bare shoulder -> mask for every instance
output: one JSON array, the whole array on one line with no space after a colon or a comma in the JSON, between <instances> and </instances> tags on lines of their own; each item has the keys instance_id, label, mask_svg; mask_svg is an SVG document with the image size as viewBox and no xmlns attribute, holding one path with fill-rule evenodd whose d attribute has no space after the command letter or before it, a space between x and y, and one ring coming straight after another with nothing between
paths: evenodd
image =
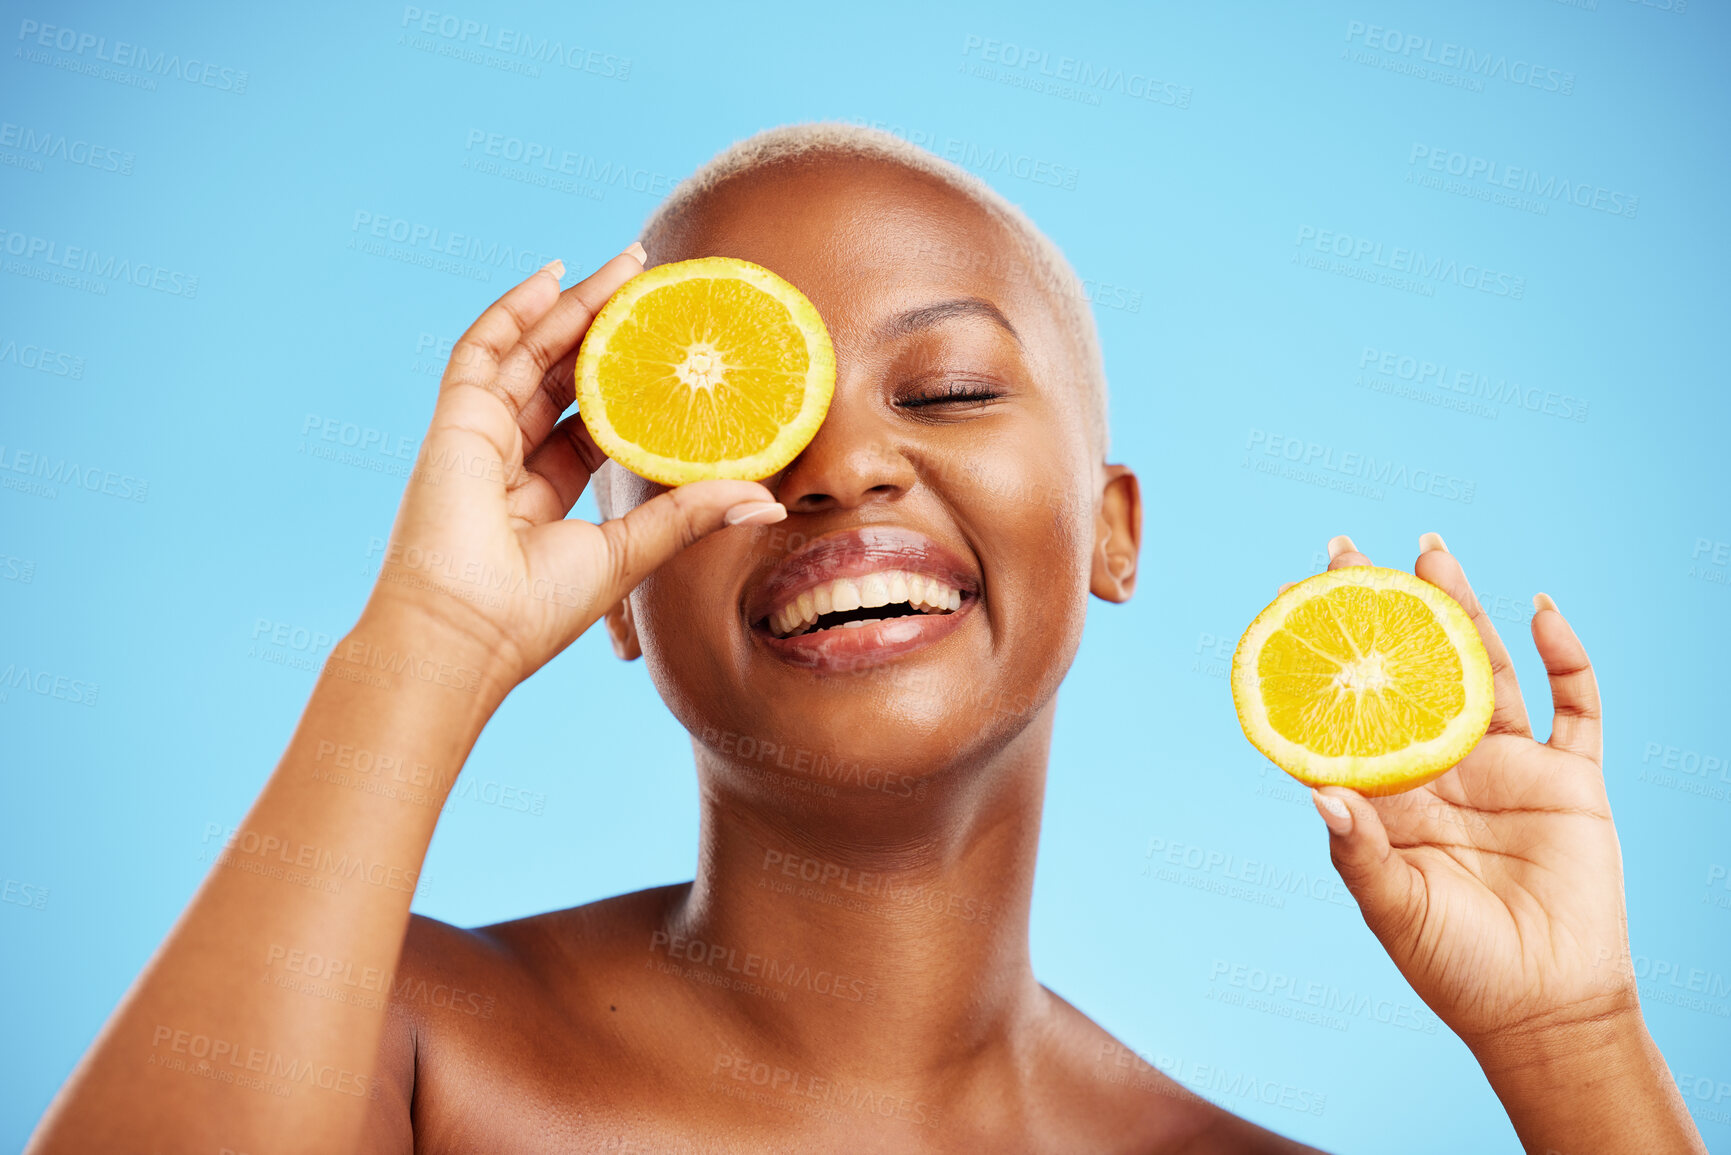
<instances>
[{"instance_id":1,"label":"bare shoulder","mask_svg":"<svg viewBox=\"0 0 1731 1155\"><path fill-rule=\"evenodd\" d=\"M454 1023L495 1020L503 1011L502 1000L515 1010L556 986L566 995L572 985L600 979L622 962L641 956L648 938L669 906L690 884L636 891L575 907L467 930L419 915L411 916L392 996L410 1017L420 1020Z\"/></svg>"},{"instance_id":2,"label":"bare shoulder","mask_svg":"<svg viewBox=\"0 0 1731 1155\"><path fill-rule=\"evenodd\" d=\"M1232 1155L1247 1153L1274 1155L1323 1155L1317 1149L1265 1129L1204 1098L1117 1039L1061 997L1051 993L1053 1020L1047 1059L1052 1086L1063 1089L1059 1097L1076 1116L1076 1125L1102 1138L1101 1150L1171 1153L1175 1155Z\"/></svg>"},{"instance_id":3,"label":"bare shoulder","mask_svg":"<svg viewBox=\"0 0 1731 1155\"><path fill-rule=\"evenodd\" d=\"M414 1151L468 1150L504 1146L523 1151L562 1144L586 1131L581 1121L617 1097L639 1055L645 1007L632 971L642 967L651 931L683 885L620 895L587 905L473 929L413 915L390 987L389 1017L379 1070L385 1088L370 1150L411 1150L398 1144L397 1118ZM533 1127L535 1135L515 1134L523 1124Z\"/></svg>"},{"instance_id":4,"label":"bare shoulder","mask_svg":"<svg viewBox=\"0 0 1731 1155\"><path fill-rule=\"evenodd\" d=\"M673 885L616 896L585 905L467 930L423 916L412 916L391 994L393 1008L413 1027L418 1048L501 1050L511 1043L515 1028L529 1026L537 1037L557 1036L562 1030L605 1024L617 1011L634 964L640 967L650 936L669 905L686 887Z\"/></svg>"}]
</instances>

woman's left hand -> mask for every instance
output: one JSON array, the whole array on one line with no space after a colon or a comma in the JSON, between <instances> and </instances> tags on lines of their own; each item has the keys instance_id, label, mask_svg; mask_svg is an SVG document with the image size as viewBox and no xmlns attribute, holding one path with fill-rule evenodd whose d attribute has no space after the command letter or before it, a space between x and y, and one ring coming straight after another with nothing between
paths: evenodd
<instances>
[{"instance_id":1,"label":"woman's left hand","mask_svg":"<svg viewBox=\"0 0 1731 1155\"><path fill-rule=\"evenodd\" d=\"M1620 853L1601 768L1601 708L1594 672L1581 642L1547 595L1537 595L1530 629L1550 682L1554 716L1548 742L1535 740L1509 654L1454 557L1436 534L1425 534L1413 572L1456 598L1476 626L1494 670L1495 704L1488 731L1460 764L1423 786L1398 795L1367 798L1341 786L1321 789L1316 803L1331 831L1331 856L1366 921L1415 991L1475 1051L1580 1023L1639 1013L1630 961ZM1372 564L1343 536L1330 543L1330 569Z\"/></svg>"}]
</instances>

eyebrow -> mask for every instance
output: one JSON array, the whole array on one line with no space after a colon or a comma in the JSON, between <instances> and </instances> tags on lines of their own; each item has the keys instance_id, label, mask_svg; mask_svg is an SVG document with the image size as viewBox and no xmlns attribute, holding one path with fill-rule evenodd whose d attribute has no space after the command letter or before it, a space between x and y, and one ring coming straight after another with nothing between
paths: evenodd
<instances>
[{"instance_id":1,"label":"eyebrow","mask_svg":"<svg viewBox=\"0 0 1731 1155\"><path fill-rule=\"evenodd\" d=\"M978 317L994 322L1020 343L1022 338L1009 320L997 306L983 299L970 297L953 299L919 307L899 314L884 326L885 336L894 337L904 336L958 317Z\"/></svg>"}]
</instances>

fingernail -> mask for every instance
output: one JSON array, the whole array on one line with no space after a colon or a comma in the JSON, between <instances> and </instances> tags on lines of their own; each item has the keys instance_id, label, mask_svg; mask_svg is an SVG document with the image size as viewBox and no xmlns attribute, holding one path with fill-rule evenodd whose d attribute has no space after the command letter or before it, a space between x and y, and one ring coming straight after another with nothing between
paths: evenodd
<instances>
[{"instance_id":1,"label":"fingernail","mask_svg":"<svg viewBox=\"0 0 1731 1155\"><path fill-rule=\"evenodd\" d=\"M1548 594L1542 592L1534 594L1533 601L1535 613L1545 610L1549 610L1560 613L1554 600Z\"/></svg>"},{"instance_id":2,"label":"fingernail","mask_svg":"<svg viewBox=\"0 0 1731 1155\"><path fill-rule=\"evenodd\" d=\"M739 503L729 508L724 515L724 523L730 526L739 525L758 525L769 524L783 520L788 515L785 507L779 502L757 500Z\"/></svg>"},{"instance_id":3,"label":"fingernail","mask_svg":"<svg viewBox=\"0 0 1731 1155\"><path fill-rule=\"evenodd\" d=\"M640 242L634 242L624 250L622 255L631 255L641 263L646 263L647 259L647 254Z\"/></svg>"},{"instance_id":4,"label":"fingernail","mask_svg":"<svg viewBox=\"0 0 1731 1155\"><path fill-rule=\"evenodd\" d=\"M1419 537L1420 552L1439 551L1448 552L1448 547L1440 535L1434 532L1426 532Z\"/></svg>"},{"instance_id":5,"label":"fingernail","mask_svg":"<svg viewBox=\"0 0 1731 1155\"><path fill-rule=\"evenodd\" d=\"M1348 535L1338 535L1330 540L1327 547L1330 560L1333 560L1345 552L1356 551L1356 546Z\"/></svg>"},{"instance_id":6,"label":"fingernail","mask_svg":"<svg viewBox=\"0 0 1731 1155\"><path fill-rule=\"evenodd\" d=\"M538 272L550 274L556 282L562 279L565 272L565 267L561 259L554 259L543 266Z\"/></svg>"},{"instance_id":7,"label":"fingernail","mask_svg":"<svg viewBox=\"0 0 1731 1155\"><path fill-rule=\"evenodd\" d=\"M1346 835L1352 830L1352 816L1350 811L1340 799L1333 796L1325 795L1313 788L1312 792L1313 802L1329 830L1336 835Z\"/></svg>"}]
</instances>

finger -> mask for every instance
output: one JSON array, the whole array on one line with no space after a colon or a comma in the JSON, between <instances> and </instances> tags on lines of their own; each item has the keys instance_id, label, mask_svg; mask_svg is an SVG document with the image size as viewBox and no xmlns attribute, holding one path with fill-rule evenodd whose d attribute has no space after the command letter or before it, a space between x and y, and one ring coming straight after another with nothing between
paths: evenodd
<instances>
[{"instance_id":1,"label":"finger","mask_svg":"<svg viewBox=\"0 0 1731 1155\"><path fill-rule=\"evenodd\" d=\"M1472 589L1458 561L1449 551L1439 534L1427 533L1420 537L1421 552L1413 567L1416 575L1445 591L1461 605L1477 630L1492 667L1495 704L1487 733L1508 733L1531 738L1531 729L1517 677L1508 652Z\"/></svg>"},{"instance_id":2,"label":"finger","mask_svg":"<svg viewBox=\"0 0 1731 1155\"><path fill-rule=\"evenodd\" d=\"M595 445L579 414L573 414L560 422L526 461L522 483L508 494L508 512L513 516L537 525L565 517L581 495L593 472L606 458Z\"/></svg>"},{"instance_id":3,"label":"finger","mask_svg":"<svg viewBox=\"0 0 1731 1155\"><path fill-rule=\"evenodd\" d=\"M410 478L409 490L421 493L432 491L449 496L461 492L485 493L490 503L514 484L521 469L518 452L521 435L515 424L493 395L479 388L462 386L441 392Z\"/></svg>"},{"instance_id":4,"label":"finger","mask_svg":"<svg viewBox=\"0 0 1731 1155\"><path fill-rule=\"evenodd\" d=\"M1367 566L1372 564L1369 558L1358 551L1351 538L1345 535L1338 535L1329 541L1327 548L1330 559L1327 569L1331 571L1348 566Z\"/></svg>"},{"instance_id":5,"label":"finger","mask_svg":"<svg viewBox=\"0 0 1731 1155\"><path fill-rule=\"evenodd\" d=\"M641 246L636 242L586 279L559 295L557 302L529 327L501 362L495 378L495 387L517 418L528 448L538 445L570 402L574 384L568 373L555 373L555 366L568 356L572 358L595 315L620 287L643 270Z\"/></svg>"},{"instance_id":6,"label":"finger","mask_svg":"<svg viewBox=\"0 0 1731 1155\"><path fill-rule=\"evenodd\" d=\"M517 422L523 434L526 451L531 453L548 436L575 398L575 365L579 347L573 346L542 375L541 380L517 416Z\"/></svg>"},{"instance_id":7,"label":"finger","mask_svg":"<svg viewBox=\"0 0 1731 1155\"><path fill-rule=\"evenodd\" d=\"M726 525L765 525L784 519L787 511L762 484L750 481L718 480L690 483L658 495L622 516L603 522L600 527L609 549L609 566L600 604L610 606L625 596L647 575L692 543Z\"/></svg>"},{"instance_id":8,"label":"finger","mask_svg":"<svg viewBox=\"0 0 1731 1155\"><path fill-rule=\"evenodd\" d=\"M1340 535L1330 540L1328 547L1330 562L1328 569L1334 569L1346 565L1369 565L1370 561L1357 551L1350 538L1344 535ZM1297 583L1290 581L1282 583L1278 586L1277 594L1283 594ZM1346 558L1340 561L1336 564L1338 558Z\"/></svg>"},{"instance_id":9,"label":"finger","mask_svg":"<svg viewBox=\"0 0 1731 1155\"><path fill-rule=\"evenodd\" d=\"M1424 891L1422 877L1392 846L1377 811L1363 796L1345 787L1332 786L1312 790L1313 802L1330 832L1330 853L1339 875L1356 901L1367 925L1393 954L1395 944L1408 938L1422 922Z\"/></svg>"},{"instance_id":10,"label":"finger","mask_svg":"<svg viewBox=\"0 0 1731 1155\"><path fill-rule=\"evenodd\" d=\"M1601 702L1594 672L1584 647L1549 595L1541 593L1534 597L1535 612L1531 624L1535 644L1548 675L1554 711L1551 735L1547 745L1586 757L1602 765Z\"/></svg>"},{"instance_id":11,"label":"finger","mask_svg":"<svg viewBox=\"0 0 1731 1155\"><path fill-rule=\"evenodd\" d=\"M451 357L441 380L441 393L459 383L487 387L501 363L528 329L551 309L559 297L558 281L565 271L562 261L554 260L509 290L488 307L453 346Z\"/></svg>"}]
</instances>

